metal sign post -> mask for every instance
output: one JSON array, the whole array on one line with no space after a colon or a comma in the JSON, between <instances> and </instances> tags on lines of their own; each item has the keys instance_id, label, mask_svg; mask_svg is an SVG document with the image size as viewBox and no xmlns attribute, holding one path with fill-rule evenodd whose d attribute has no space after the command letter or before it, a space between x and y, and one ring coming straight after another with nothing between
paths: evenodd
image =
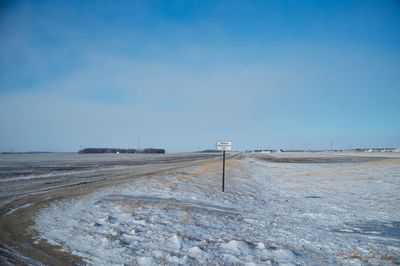
<instances>
[{"instance_id":1,"label":"metal sign post","mask_svg":"<svg viewBox=\"0 0 400 266\"><path fill-rule=\"evenodd\" d=\"M222 192L224 192L225 188L224 190L225 184L225 150L223 150L223 165L222 180Z\"/></svg>"},{"instance_id":2,"label":"metal sign post","mask_svg":"<svg viewBox=\"0 0 400 266\"><path fill-rule=\"evenodd\" d=\"M225 190L225 153L227 150L230 151L232 147L232 143L229 141L218 141L216 145L217 150L222 150L223 152L223 161L222 178L222 192L226 191Z\"/></svg>"}]
</instances>

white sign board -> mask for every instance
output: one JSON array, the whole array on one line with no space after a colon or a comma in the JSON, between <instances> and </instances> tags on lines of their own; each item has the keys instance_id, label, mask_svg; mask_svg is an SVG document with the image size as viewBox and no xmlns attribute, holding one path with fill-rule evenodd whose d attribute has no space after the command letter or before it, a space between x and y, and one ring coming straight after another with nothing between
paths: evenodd
<instances>
[{"instance_id":1,"label":"white sign board","mask_svg":"<svg viewBox=\"0 0 400 266\"><path fill-rule=\"evenodd\" d=\"M230 151L232 148L232 142L228 141L218 141L216 145L217 150Z\"/></svg>"}]
</instances>

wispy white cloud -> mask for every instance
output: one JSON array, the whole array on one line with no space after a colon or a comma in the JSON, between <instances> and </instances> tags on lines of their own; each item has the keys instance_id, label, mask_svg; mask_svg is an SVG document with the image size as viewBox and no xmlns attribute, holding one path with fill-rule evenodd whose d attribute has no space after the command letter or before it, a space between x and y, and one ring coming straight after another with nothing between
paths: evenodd
<instances>
[{"instance_id":1,"label":"wispy white cloud","mask_svg":"<svg viewBox=\"0 0 400 266\"><path fill-rule=\"evenodd\" d=\"M216 139L224 138L231 139L241 148L266 146L270 147L321 148L333 138L341 139L344 148L356 140L355 135L363 134L359 144L396 145L400 140L393 132L400 130L395 122L400 112L397 102L399 92L400 63L398 49L391 41L384 50L381 45L361 44L353 41L318 38L307 33L304 38L285 38L256 24L253 29L236 29L237 23L226 18L222 19L211 12L203 15L192 9L178 18L173 18L173 9L163 14L156 8L141 3L127 4L126 11L119 8L113 14L112 5L102 2L80 8L72 4L59 3L42 5L20 2L2 16L0 26L0 124L0 150L44 150L77 150L79 146L135 146L137 135L149 146L158 146L177 151L211 147ZM261 17L246 23L262 21Z\"/></svg>"}]
</instances>

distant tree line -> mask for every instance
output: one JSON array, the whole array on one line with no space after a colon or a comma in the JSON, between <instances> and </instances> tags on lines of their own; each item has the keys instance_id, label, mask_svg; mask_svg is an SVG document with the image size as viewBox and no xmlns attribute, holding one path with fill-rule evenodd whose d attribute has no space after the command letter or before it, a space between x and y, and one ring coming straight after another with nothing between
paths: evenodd
<instances>
[{"instance_id":1,"label":"distant tree line","mask_svg":"<svg viewBox=\"0 0 400 266\"><path fill-rule=\"evenodd\" d=\"M109 148L85 148L79 151L80 154L95 154L114 153L137 153L156 154L165 154L165 149L147 148L142 150L130 149Z\"/></svg>"},{"instance_id":2,"label":"distant tree line","mask_svg":"<svg viewBox=\"0 0 400 266\"><path fill-rule=\"evenodd\" d=\"M222 153L222 150L211 149L207 149L205 150L197 151L197 153Z\"/></svg>"},{"instance_id":3,"label":"distant tree line","mask_svg":"<svg viewBox=\"0 0 400 266\"><path fill-rule=\"evenodd\" d=\"M162 154L166 152L165 151L164 149L152 148L146 148L143 150L139 152L142 153L146 153L151 154L158 153Z\"/></svg>"}]
</instances>

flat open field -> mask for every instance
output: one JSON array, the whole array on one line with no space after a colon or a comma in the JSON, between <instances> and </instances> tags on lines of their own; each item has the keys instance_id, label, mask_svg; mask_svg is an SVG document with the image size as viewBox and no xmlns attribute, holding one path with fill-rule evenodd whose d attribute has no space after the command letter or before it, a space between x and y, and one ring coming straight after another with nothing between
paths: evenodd
<instances>
[{"instance_id":1,"label":"flat open field","mask_svg":"<svg viewBox=\"0 0 400 266\"><path fill-rule=\"evenodd\" d=\"M119 185L123 186L133 179L160 174L187 166L200 164L205 161L216 159L216 154L172 154L166 155L122 154L40 154L30 155L12 154L8 155L0 155L0 264L34 264L40 262L46 264L69 264L80 261L80 258L73 257L45 244L37 246L33 244L35 232L33 225L35 224L34 218L38 210L42 209L54 202L80 196L105 187Z\"/></svg>"},{"instance_id":2,"label":"flat open field","mask_svg":"<svg viewBox=\"0 0 400 266\"><path fill-rule=\"evenodd\" d=\"M221 264L234 265L395 265L400 263L400 157L395 154L279 153L273 154L233 154L228 157L227 166L226 191L221 193L221 161L219 155L203 154L158 155L154 156L114 155L9 155L0 157L0 255L2 264L31 264L154 265L166 264L175 265Z\"/></svg>"}]
</instances>

